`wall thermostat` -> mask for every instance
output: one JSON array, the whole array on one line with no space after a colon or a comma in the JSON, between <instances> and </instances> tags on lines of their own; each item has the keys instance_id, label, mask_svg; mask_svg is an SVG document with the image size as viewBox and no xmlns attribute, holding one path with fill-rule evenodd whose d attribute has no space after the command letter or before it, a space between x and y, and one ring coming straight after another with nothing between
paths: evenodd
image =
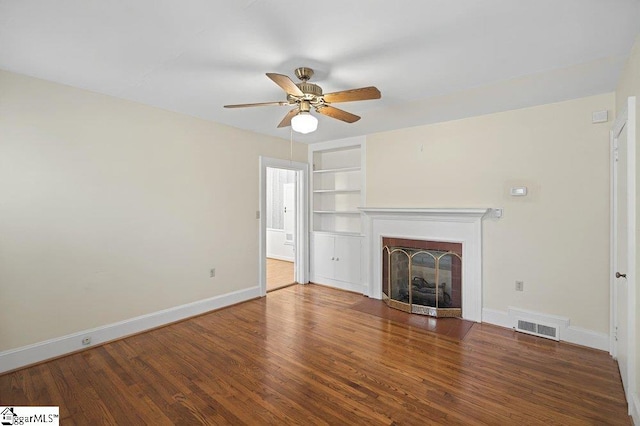
<instances>
[{"instance_id":1,"label":"wall thermostat","mask_svg":"<svg viewBox=\"0 0 640 426\"><path fill-rule=\"evenodd\" d=\"M510 195L513 196L526 196L527 194L527 187L523 187L525 186L521 187L512 187L510 190Z\"/></svg>"},{"instance_id":2,"label":"wall thermostat","mask_svg":"<svg viewBox=\"0 0 640 426\"><path fill-rule=\"evenodd\" d=\"M606 110L602 110L604 111L600 111L594 112L592 114L592 123L596 124L597 123L606 123L608 120L608 111Z\"/></svg>"}]
</instances>

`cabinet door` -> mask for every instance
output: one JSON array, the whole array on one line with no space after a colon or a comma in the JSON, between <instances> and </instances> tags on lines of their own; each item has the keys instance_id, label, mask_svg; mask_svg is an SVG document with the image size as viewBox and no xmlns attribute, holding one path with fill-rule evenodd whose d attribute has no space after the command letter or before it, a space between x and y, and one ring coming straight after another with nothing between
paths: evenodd
<instances>
[{"instance_id":1,"label":"cabinet door","mask_svg":"<svg viewBox=\"0 0 640 426\"><path fill-rule=\"evenodd\" d=\"M334 252L335 256L334 267L334 279L355 284L359 284L361 280L361 238L354 237L335 236Z\"/></svg>"},{"instance_id":2,"label":"cabinet door","mask_svg":"<svg viewBox=\"0 0 640 426\"><path fill-rule=\"evenodd\" d=\"M314 269L315 275L330 278L334 278L334 266L335 262L334 247L334 237L330 235L315 234L314 237L313 251Z\"/></svg>"}]
</instances>

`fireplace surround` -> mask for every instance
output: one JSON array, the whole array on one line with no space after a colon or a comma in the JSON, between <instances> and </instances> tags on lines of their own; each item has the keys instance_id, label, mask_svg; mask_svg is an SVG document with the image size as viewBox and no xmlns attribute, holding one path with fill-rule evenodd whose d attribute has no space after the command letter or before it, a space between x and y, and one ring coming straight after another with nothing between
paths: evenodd
<instances>
[{"instance_id":1,"label":"fireplace surround","mask_svg":"<svg viewBox=\"0 0 640 426\"><path fill-rule=\"evenodd\" d=\"M461 278L462 282L461 295L462 318L478 322L482 321L482 219L493 210L486 208L367 208L360 209L364 214L365 251L364 266L366 288L365 293L370 297L383 300L383 261L383 238L390 238L457 243L461 244L461 256L464 260L461 265Z\"/></svg>"}]
</instances>

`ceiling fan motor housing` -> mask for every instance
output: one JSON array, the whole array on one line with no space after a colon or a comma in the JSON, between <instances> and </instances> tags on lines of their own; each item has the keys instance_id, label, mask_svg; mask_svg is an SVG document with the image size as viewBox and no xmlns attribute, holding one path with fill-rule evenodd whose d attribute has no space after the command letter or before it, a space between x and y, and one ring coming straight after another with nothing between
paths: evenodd
<instances>
[{"instance_id":1,"label":"ceiling fan motor housing","mask_svg":"<svg viewBox=\"0 0 640 426\"><path fill-rule=\"evenodd\" d=\"M296 84L305 95L307 94L315 96L320 96L323 94L322 89L321 87L315 84L307 82L302 82Z\"/></svg>"},{"instance_id":2,"label":"ceiling fan motor housing","mask_svg":"<svg viewBox=\"0 0 640 426\"><path fill-rule=\"evenodd\" d=\"M293 99L297 102L302 101L308 101L316 107L324 103L322 97L323 92L321 87L313 83L307 81L313 76L314 72L311 68L301 67L294 70L295 74L301 81L300 83L296 83L296 85L305 95L301 98Z\"/></svg>"}]
</instances>

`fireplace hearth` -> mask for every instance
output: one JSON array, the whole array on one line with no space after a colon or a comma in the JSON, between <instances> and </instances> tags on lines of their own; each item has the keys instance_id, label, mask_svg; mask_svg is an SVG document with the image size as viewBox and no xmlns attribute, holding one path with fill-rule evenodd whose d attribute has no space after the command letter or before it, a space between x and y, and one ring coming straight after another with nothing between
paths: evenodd
<instances>
[{"instance_id":1,"label":"fireplace hearth","mask_svg":"<svg viewBox=\"0 0 640 426\"><path fill-rule=\"evenodd\" d=\"M462 244L458 243L392 238L383 238L382 263L382 294L384 302L390 307L411 313L440 317L462 317Z\"/></svg>"}]
</instances>

